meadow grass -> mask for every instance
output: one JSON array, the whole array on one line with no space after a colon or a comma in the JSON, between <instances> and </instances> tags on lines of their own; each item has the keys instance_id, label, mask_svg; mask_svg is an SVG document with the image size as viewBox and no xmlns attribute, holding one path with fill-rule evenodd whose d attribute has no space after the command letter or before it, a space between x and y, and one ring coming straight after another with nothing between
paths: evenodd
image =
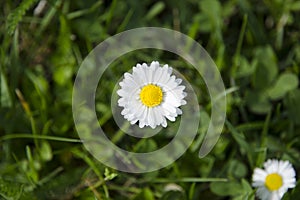
<instances>
[{"instance_id":1,"label":"meadow grass","mask_svg":"<svg viewBox=\"0 0 300 200\"><path fill-rule=\"evenodd\" d=\"M151 1L121 0L105 1L88 0L82 1L60 0L26 0L20 1L9 0L1 2L0 32L0 199L119 199L144 200L163 199L185 199L189 200L204 199L255 199L255 191L251 186L253 169L260 166L269 158L289 160L295 168L298 178L300 171L300 102L299 78L300 70L300 2L296 0L223 0ZM198 158L198 152L206 132L211 109L210 98L203 80L190 65L176 55L158 50L138 50L119 58L104 75L103 80L98 84L104 87L96 96L96 111L100 124L114 143L121 147L135 152L152 151L165 145L174 135L162 134L152 139L137 140L126 135L117 127L112 116L110 101L111 94L121 75L139 62L149 63L154 60L169 64L179 70L196 89L201 110L201 120L195 141L183 156L172 164L158 171L142 174L131 174L110 169L98 161L84 148L75 128L72 112L72 94L75 77L81 63L91 50L101 42L109 37L126 30L146 26L153 26L167 28L182 32L195 40L204 47L213 59L220 70L226 89L227 102L226 121L221 137L211 153L202 159ZM300 192L300 183L293 190L289 190L283 199L298 199Z\"/></svg>"}]
</instances>

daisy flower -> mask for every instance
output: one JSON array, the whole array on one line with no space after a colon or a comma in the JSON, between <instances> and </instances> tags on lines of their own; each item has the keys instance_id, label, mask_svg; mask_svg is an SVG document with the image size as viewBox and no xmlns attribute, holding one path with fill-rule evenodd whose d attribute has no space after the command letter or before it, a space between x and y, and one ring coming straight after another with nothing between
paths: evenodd
<instances>
[{"instance_id":1,"label":"daisy flower","mask_svg":"<svg viewBox=\"0 0 300 200\"><path fill-rule=\"evenodd\" d=\"M259 198L263 200L280 200L289 188L294 188L296 184L295 171L292 166L288 161L281 161L273 159L268 159L264 164L264 169L255 168L252 179L253 179L253 184L252 182L253 187L257 187L256 193Z\"/></svg>"},{"instance_id":2,"label":"daisy flower","mask_svg":"<svg viewBox=\"0 0 300 200\"><path fill-rule=\"evenodd\" d=\"M154 129L155 127L160 125L166 128L167 124L167 120L174 121L177 116L183 114L179 107L186 104L185 98L187 94L184 92L185 86L181 85L182 79L176 78L172 73L172 68L167 65L160 66L159 62L153 61L149 67L146 63L138 64L133 68L132 73L124 73L124 79L118 84L122 87L116 93L121 97L118 101L118 105L124 108L121 113L131 124L139 123L139 127L142 128L146 126L149 126Z\"/></svg>"}]
</instances>

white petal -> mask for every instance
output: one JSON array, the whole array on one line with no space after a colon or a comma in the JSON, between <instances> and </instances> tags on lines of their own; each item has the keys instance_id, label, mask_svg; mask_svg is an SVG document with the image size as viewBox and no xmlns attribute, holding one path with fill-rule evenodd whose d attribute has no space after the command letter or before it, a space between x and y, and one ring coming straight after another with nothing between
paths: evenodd
<instances>
[{"instance_id":1,"label":"white petal","mask_svg":"<svg viewBox=\"0 0 300 200\"><path fill-rule=\"evenodd\" d=\"M175 121L175 117L173 117L169 115L167 115L166 118L169 119L169 120L174 122Z\"/></svg>"},{"instance_id":2,"label":"white petal","mask_svg":"<svg viewBox=\"0 0 300 200\"><path fill-rule=\"evenodd\" d=\"M140 68L134 67L133 70L132 74L133 78L139 87L143 86L145 84L145 80L142 78L140 74L142 73Z\"/></svg>"},{"instance_id":3,"label":"white petal","mask_svg":"<svg viewBox=\"0 0 300 200\"><path fill-rule=\"evenodd\" d=\"M148 110L147 121L149 125L149 127L150 125L152 129L154 125L154 124L153 109L149 108Z\"/></svg>"},{"instance_id":4,"label":"white petal","mask_svg":"<svg viewBox=\"0 0 300 200\"><path fill-rule=\"evenodd\" d=\"M146 83L149 83L150 82L149 77L148 73L147 75L148 69L148 67L146 63L143 63L142 66L142 70L144 79Z\"/></svg>"},{"instance_id":5,"label":"white petal","mask_svg":"<svg viewBox=\"0 0 300 200\"><path fill-rule=\"evenodd\" d=\"M167 69L167 72L170 76L172 73L172 67L169 67L168 64L166 64L162 67Z\"/></svg>"},{"instance_id":6,"label":"white petal","mask_svg":"<svg viewBox=\"0 0 300 200\"><path fill-rule=\"evenodd\" d=\"M154 74L153 81L155 83L156 83L160 82L162 74L163 74L163 69L160 67L158 67Z\"/></svg>"},{"instance_id":7,"label":"white petal","mask_svg":"<svg viewBox=\"0 0 300 200\"><path fill-rule=\"evenodd\" d=\"M163 110L164 108L165 113L176 113L176 108L169 104L165 102L162 104Z\"/></svg>"},{"instance_id":8,"label":"white petal","mask_svg":"<svg viewBox=\"0 0 300 200\"><path fill-rule=\"evenodd\" d=\"M131 125L135 124L138 120L136 117L134 120L130 121L130 123Z\"/></svg>"},{"instance_id":9,"label":"white petal","mask_svg":"<svg viewBox=\"0 0 300 200\"><path fill-rule=\"evenodd\" d=\"M180 85L182 83L182 79L178 78L174 81L178 84L176 85Z\"/></svg>"},{"instance_id":10,"label":"white petal","mask_svg":"<svg viewBox=\"0 0 300 200\"><path fill-rule=\"evenodd\" d=\"M182 114L182 110L178 108L176 108L176 112L179 116L180 115Z\"/></svg>"},{"instance_id":11,"label":"white petal","mask_svg":"<svg viewBox=\"0 0 300 200\"><path fill-rule=\"evenodd\" d=\"M172 90L173 89L178 85L175 81L176 77L173 75L168 79L169 80L165 83L168 88L168 90Z\"/></svg>"},{"instance_id":12,"label":"white petal","mask_svg":"<svg viewBox=\"0 0 300 200\"><path fill-rule=\"evenodd\" d=\"M180 99L176 98L176 97L173 93L169 92L168 91L165 95L165 99L164 99L166 103L167 103L175 107L179 107L181 105L180 103Z\"/></svg>"},{"instance_id":13,"label":"white petal","mask_svg":"<svg viewBox=\"0 0 300 200\"><path fill-rule=\"evenodd\" d=\"M276 192L272 192L270 196L270 200L280 200L281 198L283 195L282 193L282 196L281 196L278 192L274 191Z\"/></svg>"},{"instance_id":14,"label":"white petal","mask_svg":"<svg viewBox=\"0 0 300 200\"><path fill-rule=\"evenodd\" d=\"M164 66L162 69L162 74L160 80L160 84L163 85L169 80L170 76L170 75L168 71L168 67L169 66L165 65Z\"/></svg>"},{"instance_id":15,"label":"white petal","mask_svg":"<svg viewBox=\"0 0 300 200\"><path fill-rule=\"evenodd\" d=\"M161 124L163 127L167 127L167 122L165 118L163 116L163 120Z\"/></svg>"},{"instance_id":16,"label":"white petal","mask_svg":"<svg viewBox=\"0 0 300 200\"><path fill-rule=\"evenodd\" d=\"M121 89L117 91L117 94L122 97L127 96L128 96L128 93L126 92L122 89Z\"/></svg>"},{"instance_id":17,"label":"white petal","mask_svg":"<svg viewBox=\"0 0 300 200\"><path fill-rule=\"evenodd\" d=\"M142 120L146 123L144 124L148 124L148 118L147 118L149 110L146 106L143 107L145 107L142 117L141 115L141 120Z\"/></svg>"},{"instance_id":18,"label":"white petal","mask_svg":"<svg viewBox=\"0 0 300 200\"><path fill-rule=\"evenodd\" d=\"M145 122L143 120L139 120L139 127L142 128L145 126Z\"/></svg>"},{"instance_id":19,"label":"white petal","mask_svg":"<svg viewBox=\"0 0 300 200\"><path fill-rule=\"evenodd\" d=\"M130 110L125 108L125 109L122 110L121 114L123 115L127 115L130 111Z\"/></svg>"},{"instance_id":20,"label":"white petal","mask_svg":"<svg viewBox=\"0 0 300 200\"><path fill-rule=\"evenodd\" d=\"M118 100L118 104L120 107L124 107L126 103L126 102L125 98L121 98Z\"/></svg>"},{"instance_id":21,"label":"white petal","mask_svg":"<svg viewBox=\"0 0 300 200\"><path fill-rule=\"evenodd\" d=\"M163 121L163 116L161 110L162 109L158 106L159 107L154 107L153 110L154 117L155 123L155 125L160 125Z\"/></svg>"}]
</instances>

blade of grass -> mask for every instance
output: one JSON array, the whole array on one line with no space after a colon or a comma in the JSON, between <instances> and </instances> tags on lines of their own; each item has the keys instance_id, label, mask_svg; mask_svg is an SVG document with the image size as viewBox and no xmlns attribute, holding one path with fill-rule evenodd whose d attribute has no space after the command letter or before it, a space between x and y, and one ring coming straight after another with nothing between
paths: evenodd
<instances>
[{"instance_id":1,"label":"blade of grass","mask_svg":"<svg viewBox=\"0 0 300 200\"><path fill-rule=\"evenodd\" d=\"M7 19L7 31L11 36L15 31L16 29L18 24L22 19L28 9L30 9L37 0L25 0L21 2L17 8L10 13Z\"/></svg>"},{"instance_id":2,"label":"blade of grass","mask_svg":"<svg viewBox=\"0 0 300 200\"><path fill-rule=\"evenodd\" d=\"M161 1L160 1L158 2L157 2L151 7L146 15L145 19L148 20L150 20L157 16L157 15L163 11L165 7L165 3Z\"/></svg>"},{"instance_id":3,"label":"blade of grass","mask_svg":"<svg viewBox=\"0 0 300 200\"><path fill-rule=\"evenodd\" d=\"M196 183L192 183L191 187L190 187L188 195L188 199L191 200L193 199L195 193L195 189Z\"/></svg>"},{"instance_id":4,"label":"blade of grass","mask_svg":"<svg viewBox=\"0 0 300 200\"><path fill-rule=\"evenodd\" d=\"M245 123L237 126L236 129L236 130L240 132L249 131L258 130L256 129L261 130L263 128L264 124L263 122L251 122L249 123Z\"/></svg>"},{"instance_id":5,"label":"blade of grass","mask_svg":"<svg viewBox=\"0 0 300 200\"><path fill-rule=\"evenodd\" d=\"M11 94L10 94L7 82L6 76L4 74L4 69L3 71L2 66L0 66L0 106L3 107L11 107L12 105L12 101Z\"/></svg>"},{"instance_id":6,"label":"blade of grass","mask_svg":"<svg viewBox=\"0 0 300 200\"><path fill-rule=\"evenodd\" d=\"M92 159L91 159L85 154L81 151L77 150L79 149L75 149L71 151L77 156L84 160L90 167L95 173L99 178L102 183L103 183L102 185L105 195L105 197L109 199L109 194L108 189L105 183L105 181L102 175L102 174Z\"/></svg>"},{"instance_id":7,"label":"blade of grass","mask_svg":"<svg viewBox=\"0 0 300 200\"><path fill-rule=\"evenodd\" d=\"M33 157L32 152L29 146L26 146L26 154L27 156L29 169L25 172L27 173L29 178L32 180L35 185L38 181L39 177L38 178L38 173L35 166L35 161Z\"/></svg>"},{"instance_id":8,"label":"blade of grass","mask_svg":"<svg viewBox=\"0 0 300 200\"><path fill-rule=\"evenodd\" d=\"M226 119L225 123L231 134L234 139L238 144L240 147L242 153L247 155L250 165L253 166L253 160L251 154L253 151L248 143L245 138L244 134L241 133L237 131L235 127L227 120Z\"/></svg>"},{"instance_id":9,"label":"blade of grass","mask_svg":"<svg viewBox=\"0 0 300 200\"><path fill-rule=\"evenodd\" d=\"M26 114L30 120L32 132L33 136L37 136L37 134L36 123L31 111L30 108L29 104L28 104L23 95L19 89L17 89L15 90L17 97L18 97L21 104ZM38 142L34 137L34 142L36 147L39 148L39 146Z\"/></svg>"},{"instance_id":10,"label":"blade of grass","mask_svg":"<svg viewBox=\"0 0 300 200\"><path fill-rule=\"evenodd\" d=\"M111 4L110 8L107 14L108 14L106 20L106 27L107 25L106 29L108 30L110 28L108 28L111 24L112 17L114 16L114 12L117 4L117 0L113 0Z\"/></svg>"},{"instance_id":11,"label":"blade of grass","mask_svg":"<svg viewBox=\"0 0 300 200\"><path fill-rule=\"evenodd\" d=\"M262 149L258 155L257 158L256 162L256 166L260 166L265 162L267 151L267 137L268 129L270 121L271 116L271 112L269 112L266 118L261 135L261 140L260 149Z\"/></svg>"},{"instance_id":12,"label":"blade of grass","mask_svg":"<svg viewBox=\"0 0 300 200\"><path fill-rule=\"evenodd\" d=\"M5 135L1 137L0 136L0 141L10 140L15 139L33 139L48 140L64 142L78 143L82 143L82 140L78 139L68 138L52 136L42 135L25 134L21 134L22 133L18 134L13 134Z\"/></svg>"},{"instance_id":13,"label":"blade of grass","mask_svg":"<svg viewBox=\"0 0 300 200\"><path fill-rule=\"evenodd\" d=\"M139 182L142 183L148 182L155 183L167 183L180 182L184 182L189 183L189 182L193 183L200 182L226 182L229 180L225 178L207 178L189 177L184 177L182 178L175 179L171 178L170 179L166 178L159 178L151 180L143 180Z\"/></svg>"},{"instance_id":14,"label":"blade of grass","mask_svg":"<svg viewBox=\"0 0 300 200\"><path fill-rule=\"evenodd\" d=\"M124 123L120 129L116 132L116 135L115 133L111 140L112 142L112 143L116 144L117 143L122 139L125 134L123 131L124 130L128 130L129 126L130 128L130 123Z\"/></svg>"},{"instance_id":15,"label":"blade of grass","mask_svg":"<svg viewBox=\"0 0 300 200\"><path fill-rule=\"evenodd\" d=\"M234 77L236 77L235 76L237 69L240 65L240 55L243 42L247 25L248 23L248 16L246 13L243 18L243 22L239 36L237 46L235 53L233 57L233 66L231 69L231 76ZM246 113L246 110L242 104L239 104L238 107L241 113L242 117L242 118L244 121L248 121L248 117ZM235 80L234 78L231 78L231 85L232 87L236 87ZM240 96L239 91L235 93L234 92L234 97L238 99L240 99Z\"/></svg>"},{"instance_id":16,"label":"blade of grass","mask_svg":"<svg viewBox=\"0 0 300 200\"><path fill-rule=\"evenodd\" d=\"M132 14L133 16L133 11L131 8L125 17L123 21L120 25L118 29L117 28L117 33L124 31L131 18Z\"/></svg>"},{"instance_id":17,"label":"blade of grass","mask_svg":"<svg viewBox=\"0 0 300 200\"><path fill-rule=\"evenodd\" d=\"M60 12L58 9L60 6L62 2L61 0L57 0L55 3L51 1L47 1L51 7L50 11L44 16L41 22L41 24L38 30L37 31L37 36L40 36L46 28L50 23L54 17L56 13L57 12L61 13Z\"/></svg>"},{"instance_id":18,"label":"blade of grass","mask_svg":"<svg viewBox=\"0 0 300 200\"><path fill-rule=\"evenodd\" d=\"M57 175L61 172L63 171L63 167L59 167L57 168L49 174L40 180L39 179L38 185L42 185L50 181Z\"/></svg>"},{"instance_id":19,"label":"blade of grass","mask_svg":"<svg viewBox=\"0 0 300 200\"><path fill-rule=\"evenodd\" d=\"M236 50L235 55L236 56L238 56L239 57L241 52L242 44L244 39L245 31L247 26L248 20L248 16L246 13L243 18L243 22L239 36Z\"/></svg>"},{"instance_id":20,"label":"blade of grass","mask_svg":"<svg viewBox=\"0 0 300 200\"><path fill-rule=\"evenodd\" d=\"M103 3L102 1L97 1L96 3L89 8L87 9L78 10L67 14L67 18L70 20L80 17L81 17L88 14L93 12L99 8Z\"/></svg>"},{"instance_id":21,"label":"blade of grass","mask_svg":"<svg viewBox=\"0 0 300 200\"><path fill-rule=\"evenodd\" d=\"M30 177L28 173L25 169L26 168L21 167L22 165L20 160L17 156L17 155L13 153L12 155L15 160L16 163L19 168L19 169L26 178L28 184L29 183L29 185L27 185L24 189L25 191L32 190L36 187L35 183L33 181Z\"/></svg>"}]
</instances>

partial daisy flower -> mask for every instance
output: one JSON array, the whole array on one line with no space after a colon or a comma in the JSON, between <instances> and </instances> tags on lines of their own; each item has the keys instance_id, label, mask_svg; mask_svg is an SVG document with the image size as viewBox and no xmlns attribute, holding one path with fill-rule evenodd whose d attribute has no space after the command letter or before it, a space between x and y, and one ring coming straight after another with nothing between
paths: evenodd
<instances>
[{"instance_id":1,"label":"partial daisy flower","mask_svg":"<svg viewBox=\"0 0 300 200\"><path fill-rule=\"evenodd\" d=\"M132 73L124 73L124 79L118 84L122 87L116 93L121 97L118 101L118 105L124 108L121 113L131 124L139 123L139 127L142 128L149 125L153 129L157 126L161 125L166 128L167 124L167 120L174 121L177 116L182 114L182 111L179 107L186 104L185 98L187 94L184 92L185 86L181 85L182 80L172 75L172 68L167 65L160 66L159 62L153 61L149 67L146 63L138 64L133 68Z\"/></svg>"},{"instance_id":2,"label":"partial daisy flower","mask_svg":"<svg viewBox=\"0 0 300 200\"><path fill-rule=\"evenodd\" d=\"M252 179L253 179L253 184L252 182L253 187L257 187L256 193L258 197L263 200L280 200L289 188L294 188L296 184L295 171L292 166L288 161L281 161L273 159L268 159L264 164L264 169L255 168Z\"/></svg>"}]
</instances>

